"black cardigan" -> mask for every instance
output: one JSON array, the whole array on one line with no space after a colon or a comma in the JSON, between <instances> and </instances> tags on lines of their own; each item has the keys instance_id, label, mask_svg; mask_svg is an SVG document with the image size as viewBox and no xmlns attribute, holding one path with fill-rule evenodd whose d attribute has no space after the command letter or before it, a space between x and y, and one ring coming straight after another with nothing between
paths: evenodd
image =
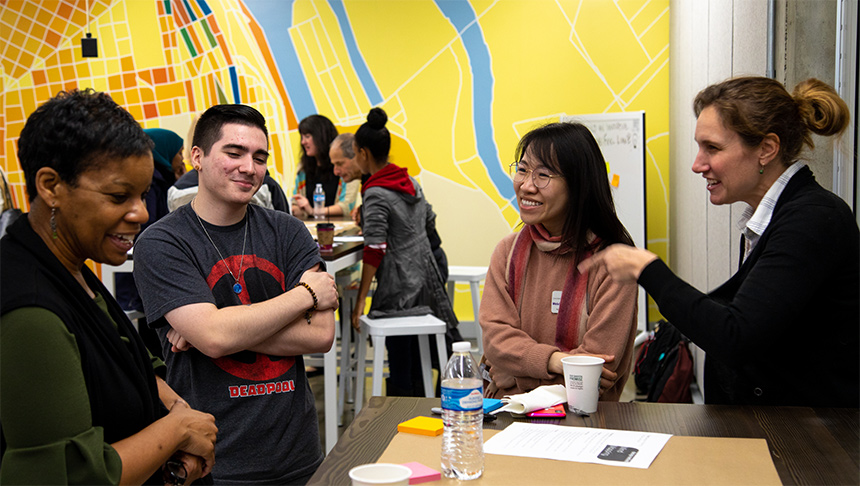
<instances>
[{"instance_id":1,"label":"black cardigan","mask_svg":"<svg viewBox=\"0 0 860 486\"><path fill-rule=\"evenodd\" d=\"M638 281L656 301L662 314L707 353L705 365L705 399L707 403L738 404L855 407L860 405L860 247L860 232L850 208L838 197L819 186L807 167L793 176L778 200L770 224L747 259L727 282L709 294L704 294L675 276L660 259L647 265Z\"/></svg>"},{"instance_id":2,"label":"black cardigan","mask_svg":"<svg viewBox=\"0 0 860 486\"><path fill-rule=\"evenodd\" d=\"M55 313L66 325L75 338L80 354L91 409L93 426L103 426L105 442L112 443L137 433L166 413L159 397L151 360L139 336L122 310L96 276L85 265L82 270L85 281L90 288L103 295L111 317L106 315L54 255L31 227L26 214L16 220L0 243L0 315L21 307L40 307ZM121 335L129 338L128 345L121 340Z\"/></svg>"}]
</instances>

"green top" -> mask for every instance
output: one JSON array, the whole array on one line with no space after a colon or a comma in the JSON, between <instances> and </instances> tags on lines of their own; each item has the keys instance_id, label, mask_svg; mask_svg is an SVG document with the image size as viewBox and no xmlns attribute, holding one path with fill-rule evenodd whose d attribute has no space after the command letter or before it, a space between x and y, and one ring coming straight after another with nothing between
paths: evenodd
<instances>
[{"instance_id":1,"label":"green top","mask_svg":"<svg viewBox=\"0 0 860 486\"><path fill-rule=\"evenodd\" d=\"M102 427L93 427L87 390L75 337L57 315L41 307L23 307L3 315L0 330L0 381L2 388L0 395L0 421L7 448L0 464L0 484L118 484L121 476L122 464L120 457L110 444L105 443ZM104 298L97 293L94 302L109 316ZM164 368L164 362L150 354L154 369Z\"/></svg>"}]
</instances>

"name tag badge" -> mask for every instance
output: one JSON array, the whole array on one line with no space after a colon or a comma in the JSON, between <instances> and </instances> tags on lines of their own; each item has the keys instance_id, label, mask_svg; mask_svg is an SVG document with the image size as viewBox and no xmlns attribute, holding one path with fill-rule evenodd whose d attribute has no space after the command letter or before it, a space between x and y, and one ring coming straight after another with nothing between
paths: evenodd
<instances>
[{"instance_id":1,"label":"name tag badge","mask_svg":"<svg viewBox=\"0 0 860 486\"><path fill-rule=\"evenodd\" d=\"M554 314L558 314L562 293L561 291L552 291L551 312Z\"/></svg>"}]
</instances>

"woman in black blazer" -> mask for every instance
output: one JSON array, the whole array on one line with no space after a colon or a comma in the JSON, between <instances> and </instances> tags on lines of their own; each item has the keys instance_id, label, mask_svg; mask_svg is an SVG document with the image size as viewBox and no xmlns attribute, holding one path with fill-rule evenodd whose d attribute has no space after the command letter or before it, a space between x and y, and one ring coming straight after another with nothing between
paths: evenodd
<instances>
[{"instance_id":1,"label":"woman in black blazer","mask_svg":"<svg viewBox=\"0 0 860 486\"><path fill-rule=\"evenodd\" d=\"M749 207L742 217L741 262L738 272L715 291L705 295L680 279L653 252L617 244L582 264L582 269L604 264L615 279L636 280L656 301L662 314L706 352L704 389L706 403L852 407L860 406L860 232L850 207L841 199L817 184L810 169L798 158L804 144L812 148L811 132L826 136L839 134L848 126L848 108L831 87L815 79L805 80L790 95L779 82L763 77L741 77L710 86L698 94L693 104L697 120L695 136L699 149L692 168L706 179L711 203L718 205L745 202Z\"/></svg>"}]
</instances>

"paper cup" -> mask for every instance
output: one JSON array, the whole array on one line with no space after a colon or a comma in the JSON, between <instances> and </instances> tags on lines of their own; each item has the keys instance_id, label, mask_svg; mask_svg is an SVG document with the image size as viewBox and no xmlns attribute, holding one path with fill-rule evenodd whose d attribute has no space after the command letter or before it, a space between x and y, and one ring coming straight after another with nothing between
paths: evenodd
<instances>
[{"instance_id":1,"label":"paper cup","mask_svg":"<svg viewBox=\"0 0 860 486\"><path fill-rule=\"evenodd\" d=\"M568 407L571 413L580 414L588 414L596 412L599 395L600 378L605 359L591 356L569 356L562 359L565 386L567 393Z\"/></svg>"},{"instance_id":2,"label":"paper cup","mask_svg":"<svg viewBox=\"0 0 860 486\"><path fill-rule=\"evenodd\" d=\"M398 485L407 486L412 473L410 468L404 465L383 463L377 463L375 464L368 464L352 468L349 472L349 476L352 482L352 486Z\"/></svg>"},{"instance_id":3,"label":"paper cup","mask_svg":"<svg viewBox=\"0 0 860 486\"><path fill-rule=\"evenodd\" d=\"M334 231L335 227L334 223L318 223L316 226L318 243L321 251L331 251L333 248Z\"/></svg>"}]
</instances>

